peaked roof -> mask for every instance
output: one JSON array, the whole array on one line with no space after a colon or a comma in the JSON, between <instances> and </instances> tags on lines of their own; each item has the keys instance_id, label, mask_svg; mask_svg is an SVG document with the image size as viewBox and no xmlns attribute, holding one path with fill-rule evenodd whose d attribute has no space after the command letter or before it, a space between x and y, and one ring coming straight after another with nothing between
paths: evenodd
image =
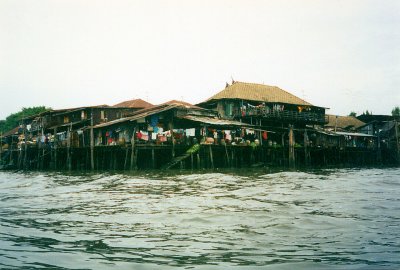
<instances>
[{"instance_id":1,"label":"peaked roof","mask_svg":"<svg viewBox=\"0 0 400 270\"><path fill-rule=\"evenodd\" d=\"M174 100L170 100L170 101L165 102L159 105L172 105L176 104L184 106L190 108L192 108L203 109L199 107L191 104L187 102L183 101Z\"/></svg>"},{"instance_id":2,"label":"peaked roof","mask_svg":"<svg viewBox=\"0 0 400 270\"><path fill-rule=\"evenodd\" d=\"M226 88L210 98L203 103L213 100L226 99L237 99L268 102L284 103L289 104L301 105L314 106L304 100L297 97L278 87L274 86L270 86L261 84L241 82L233 82L232 86L227 84Z\"/></svg>"},{"instance_id":3,"label":"peaked roof","mask_svg":"<svg viewBox=\"0 0 400 270\"><path fill-rule=\"evenodd\" d=\"M132 99L134 100L130 100L119 103L112 106L113 107L118 107L135 108L147 108L153 106L153 104L147 102L141 99Z\"/></svg>"},{"instance_id":4,"label":"peaked roof","mask_svg":"<svg viewBox=\"0 0 400 270\"><path fill-rule=\"evenodd\" d=\"M325 127L335 127L335 126L340 129L344 129L348 130L350 129L354 130L366 124L355 117L351 116L337 116L337 123L336 120L336 115L326 115L328 118L328 124L325 125Z\"/></svg>"}]
</instances>

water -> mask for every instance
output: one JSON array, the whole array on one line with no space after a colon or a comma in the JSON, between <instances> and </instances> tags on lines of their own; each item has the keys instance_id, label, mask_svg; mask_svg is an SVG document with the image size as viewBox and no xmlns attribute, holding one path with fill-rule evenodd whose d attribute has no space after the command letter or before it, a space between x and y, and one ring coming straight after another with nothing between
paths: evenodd
<instances>
[{"instance_id":1,"label":"water","mask_svg":"<svg viewBox=\"0 0 400 270\"><path fill-rule=\"evenodd\" d=\"M160 175L147 174L137 175L107 174L97 175L74 175L31 173L27 174L0 172L0 269L7 269L255 269L400 269L400 169L368 169L354 170L342 169L311 172L286 172L268 173L253 171L248 172Z\"/></svg>"}]
</instances>

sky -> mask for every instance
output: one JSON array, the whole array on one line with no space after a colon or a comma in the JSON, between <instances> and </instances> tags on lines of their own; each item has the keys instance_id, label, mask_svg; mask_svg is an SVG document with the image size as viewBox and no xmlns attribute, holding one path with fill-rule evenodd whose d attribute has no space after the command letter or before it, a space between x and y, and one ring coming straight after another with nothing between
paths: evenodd
<instances>
[{"instance_id":1,"label":"sky","mask_svg":"<svg viewBox=\"0 0 400 270\"><path fill-rule=\"evenodd\" d=\"M0 0L0 120L24 107L45 106L57 109L105 104L112 105L130 99L141 98L155 105L173 99L182 100L196 104L224 89L226 82L239 81L275 85L317 106L327 107L330 114L347 115L352 111L360 114L366 110L375 114L390 114L392 109L400 104L400 1L336 0L323 1L311 0L264 0L204 0L200 1L180 0L159 1L91 0Z\"/></svg>"}]
</instances>

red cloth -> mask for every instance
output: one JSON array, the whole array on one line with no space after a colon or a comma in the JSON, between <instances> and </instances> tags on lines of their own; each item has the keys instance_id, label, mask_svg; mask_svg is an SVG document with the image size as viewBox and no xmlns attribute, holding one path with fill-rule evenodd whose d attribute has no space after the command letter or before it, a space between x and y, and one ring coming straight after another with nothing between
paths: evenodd
<instances>
[{"instance_id":1,"label":"red cloth","mask_svg":"<svg viewBox=\"0 0 400 270\"><path fill-rule=\"evenodd\" d=\"M262 136L264 140L267 140L268 136L267 132L265 131L264 131Z\"/></svg>"}]
</instances>

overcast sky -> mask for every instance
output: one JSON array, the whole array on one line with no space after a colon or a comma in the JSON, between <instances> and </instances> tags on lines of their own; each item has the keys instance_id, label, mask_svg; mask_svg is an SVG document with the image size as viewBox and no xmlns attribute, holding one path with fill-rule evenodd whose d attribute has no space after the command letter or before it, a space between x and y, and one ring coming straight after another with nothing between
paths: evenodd
<instances>
[{"instance_id":1,"label":"overcast sky","mask_svg":"<svg viewBox=\"0 0 400 270\"><path fill-rule=\"evenodd\" d=\"M234 80L278 86L318 106L329 107L332 114L346 115L351 111L361 113L367 109L375 114L389 114L394 106L400 106L400 1L381 0L305 1L255 1L249 0L171 1L37 0L0 0L0 120L24 107L44 105L57 109L81 106L105 104L112 105L128 99L141 98L155 104L172 99L184 100L193 103L201 102L225 87L225 83Z\"/></svg>"}]
</instances>

